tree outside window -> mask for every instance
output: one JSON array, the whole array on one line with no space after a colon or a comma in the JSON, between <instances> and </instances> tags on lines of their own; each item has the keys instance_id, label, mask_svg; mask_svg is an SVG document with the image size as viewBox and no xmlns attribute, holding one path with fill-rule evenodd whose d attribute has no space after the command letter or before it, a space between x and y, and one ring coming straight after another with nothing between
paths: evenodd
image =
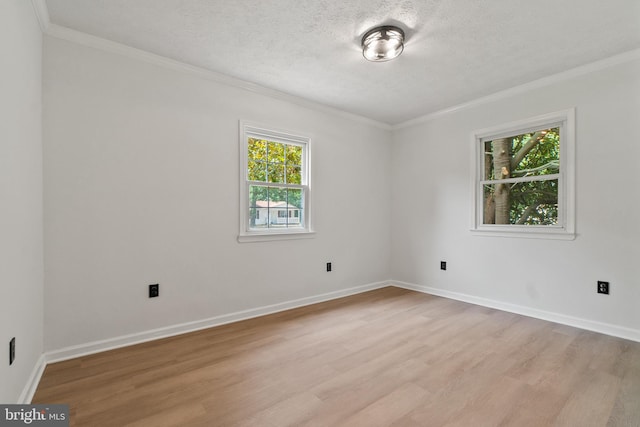
<instances>
[{"instance_id":1,"label":"tree outside window","mask_svg":"<svg viewBox=\"0 0 640 427\"><path fill-rule=\"evenodd\" d=\"M301 234L311 234L309 210L309 138L297 136L288 133L261 128L241 122L241 209L240 241L254 241L253 236L263 241L267 234L279 238L299 238ZM294 234L299 237L286 237Z\"/></svg>"},{"instance_id":2,"label":"tree outside window","mask_svg":"<svg viewBox=\"0 0 640 427\"><path fill-rule=\"evenodd\" d=\"M507 236L566 238L574 238L575 193L574 188L575 150L574 109L474 132L473 138L474 162L474 210L472 231Z\"/></svg>"},{"instance_id":3,"label":"tree outside window","mask_svg":"<svg viewBox=\"0 0 640 427\"><path fill-rule=\"evenodd\" d=\"M558 181L560 170L560 128L554 127L502 138L484 141L484 170L483 190L484 197L483 224L558 225Z\"/></svg>"}]
</instances>

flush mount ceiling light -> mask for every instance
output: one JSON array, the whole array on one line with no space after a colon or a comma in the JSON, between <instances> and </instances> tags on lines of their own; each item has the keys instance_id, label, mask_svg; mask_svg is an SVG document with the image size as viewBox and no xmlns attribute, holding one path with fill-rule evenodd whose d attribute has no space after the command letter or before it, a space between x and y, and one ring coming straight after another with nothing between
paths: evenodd
<instances>
[{"instance_id":1,"label":"flush mount ceiling light","mask_svg":"<svg viewBox=\"0 0 640 427\"><path fill-rule=\"evenodd\" d=\"M404 33L402 29L394 26L382 26L371 29L363 36L362 41L363 56L369 61L380 62L388 61L397 57L402 53L404 46Z\"/></svg>"}]
</instances>

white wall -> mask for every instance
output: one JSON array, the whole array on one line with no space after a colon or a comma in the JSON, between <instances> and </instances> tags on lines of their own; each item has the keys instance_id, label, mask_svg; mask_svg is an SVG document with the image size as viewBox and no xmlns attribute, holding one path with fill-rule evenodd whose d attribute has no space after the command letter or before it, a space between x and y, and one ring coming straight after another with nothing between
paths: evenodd
<instances>
[{"instance_id":1,"label":"white wall","mask_svg":"<svg viewBox=\"0 0 640 427\"><path fill-rule=\"evenodd\" d=\"M15 403L19 401L24 388L42 352L43 340L42 332L43 292L42 173L41 67L42 61L42 36L31 2L20 0L5 0L0 2L0 124L0 352L0 403ZM16 337L16 361L9 367L8 344L12 337Z\"/></svg>"},{"instance_id":2,"label":"white wall","mask_svg":"<svg viewBox=\"0 0 640 427\"><path fill-rule=\"evenodd\" d=\"M640 179L635 172L639 150L634 125L640 115L640 63L621 64L526 92L437 116L423 123L391 132L338 115L297 105L113 53L46 36L44 65L45 267L46 278L45 349L50 351L349 288L390 278L440 291L601 323L640 332L638 244L640 200L636 196ZM577 239L570 241L484 237L470 235L470 137L471 131L571 107L577 107ZM308 134L312 137L314 214L316 237L310 240L238 244L238 121L242 119ZM596 280L610 280L611 296L595 294ZM149 283L161 283L161 298L150 300L146 295ZM439 271L439 260L448 260L448 271ZM324 272L326 261L333 262L334 272Z\"/></svg>"},{"instance_id":3,"label":"white wall","mask_svg":"<svg viewBox=\"0 0 640 427\"><path fill-rule=\"evenodd\" d=\"M636 60L503 99L485 103L433 118L423 123L395 131L392 152L392 277L397 280L434 289L560 314L635 330L636 337L640 337L640 222L637 217L640 210L638 161L640 154L637 125L640 118L640 61ZM526 239L472 236L470 232L470 137L471 131L576 106L577 238L573 241ZM596 295L596 280L611 281L611 295ZM439 270L439 260L448 260L448 271Z\"/></svg>"},{"instance_id":4,"label":"white wall","mask_svg":"<svg viewBox=\"0 0 640 427\"><path fill-rule=\"evenodd\" d=\"M45 205L45 267L46 275L45 348L49 351L76 345L372 283L389 278L390 132L331 113L322 112L122 56L46 36L44 65ZM238 243L238 123L240 119L300 132L312 137L314 222L317 236L308 240L250 243ZM147 299L147 284L160 283L160 298ZM333 273L324 272L326 261L333 261Z\"/></svg>"}]
</instances>

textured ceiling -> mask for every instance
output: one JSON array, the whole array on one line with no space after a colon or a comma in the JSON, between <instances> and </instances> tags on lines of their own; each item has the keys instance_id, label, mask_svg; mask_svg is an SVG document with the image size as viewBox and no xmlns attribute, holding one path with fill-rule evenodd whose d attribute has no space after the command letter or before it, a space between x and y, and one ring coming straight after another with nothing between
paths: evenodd
<instances>
[{"instance_id":1,"label":"textured ceiling","mask_svg":"<svg viewBox=\"0 0 640 427\"><path fill-rule=\"evenodd\" d=\"M124 44L389 124L395 124L620 53L640 48L640 0L395 0L46 0L52 23ZM370 63L363 59L360 50L360 37L370 28L382 24L401 25L407 36L404 53L396 60L384 63Z\"/></svg>"}]
</instances>

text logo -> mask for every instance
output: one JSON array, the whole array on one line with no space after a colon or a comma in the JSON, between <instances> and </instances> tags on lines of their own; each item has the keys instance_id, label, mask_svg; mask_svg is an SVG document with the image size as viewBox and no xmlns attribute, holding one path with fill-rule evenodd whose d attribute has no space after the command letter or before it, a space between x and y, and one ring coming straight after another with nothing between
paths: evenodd
<instances>
[{"instance_id":1,"label":"text logo","mask_svg":"<svg viewBox=\"0 0 640 427\"><path fill-rule=\"evenodd\" d=\"M50 405L0 405L0 427L19 426L56 427L69 427L69 406L60 404L52 404Z\"/></svg>"}]
</instances>

